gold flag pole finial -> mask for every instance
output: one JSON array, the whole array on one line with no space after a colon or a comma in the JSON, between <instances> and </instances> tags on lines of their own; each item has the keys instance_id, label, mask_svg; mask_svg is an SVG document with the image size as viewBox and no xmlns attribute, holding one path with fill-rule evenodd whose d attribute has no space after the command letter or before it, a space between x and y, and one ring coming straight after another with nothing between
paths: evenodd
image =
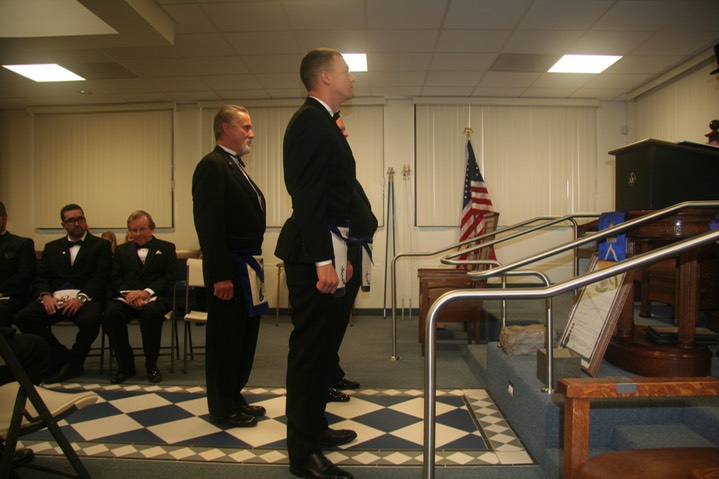
<instances>
[{"instance_id":1,"label":"gold flag pole finial","mask_svg":"<svg viewBox=\"0 0 719 479\"><path fill-rule=\"evenodd\" d=\"M464 129L464 133L466 134L468 140L469 140L472 133L473 133L473 129L470 127L468 127Z\"/></svg>"}]
</instances>

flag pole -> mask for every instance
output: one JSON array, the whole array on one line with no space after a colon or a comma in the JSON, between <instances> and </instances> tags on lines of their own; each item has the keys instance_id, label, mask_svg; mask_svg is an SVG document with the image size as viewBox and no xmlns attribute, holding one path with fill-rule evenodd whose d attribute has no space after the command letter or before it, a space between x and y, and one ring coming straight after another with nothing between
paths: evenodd
<instances>
[{"instance_id":1,"label":"flag pole","mask_svg":"<svg viewBox=\"0 0 719 479\"><path fill-rule=\"evenodd\" d=\"M467 139L469 141L471 136L473 133L473 129L470 127L466 127L464 130L465 135L466 133Z\"/></svg>"},{"instance_id":2,"label":"flag pole","mask_svg":"<svg viewBox=\"0 0 719 479\"><path fill-rule=\"evenodd\" d=\"M388 178L387 197L387 213L385 219L386 240L385 257L384 293L383 310L383 318L386 318L387 302L387 291L388 287L387 280L389 266L391 257L393 258L395 254L395 223L394 186L394 169L390 166L387 171ZM392 237L392 255L390 258L390 234ZM396 306L393 301L393 307L397 307Z\"/></svg>"}]
</instances>

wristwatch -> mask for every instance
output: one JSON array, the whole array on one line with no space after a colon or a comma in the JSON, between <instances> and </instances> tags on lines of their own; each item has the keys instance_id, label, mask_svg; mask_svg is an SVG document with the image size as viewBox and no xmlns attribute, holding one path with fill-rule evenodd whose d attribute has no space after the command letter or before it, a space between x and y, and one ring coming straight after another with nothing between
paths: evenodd
<instances>
[{"instance_id":1,"label":"wristwatch","mask_svg":"<svg viewBox=\"0 0 719 479\"><path fill-rule=\"evenodd\" d=\"M78 294L77 299L81 300L80 301L80 302L85 303L89 301L89 299L87 295L83 294Z\"/></svg>"}]
</instances>

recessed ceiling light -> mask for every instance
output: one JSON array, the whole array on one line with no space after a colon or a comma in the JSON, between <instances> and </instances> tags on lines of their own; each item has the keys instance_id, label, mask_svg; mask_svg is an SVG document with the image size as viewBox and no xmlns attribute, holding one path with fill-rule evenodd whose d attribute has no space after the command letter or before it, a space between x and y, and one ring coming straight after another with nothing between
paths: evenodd
<instances>
[{"instance_id":1,"label":"recessed ceiling light","mask_svg":"<svg viewBox=\"0 0 719 479\"><path fill-rule=\"evenodd\" d=\"M552 73L600 73L602 72L617 61L622 58L621 56L601 55L565 55L554 65L548 71Z\"/></svg>"},{"instance_id":2,"label":"recessed ceiling light","mask_svg":"<svg viewBox=\"0 0 719 479\"><path fill-rule=\"evenodd\" d=\"M354 72L367 72L367 61L366 54L362 53L343 53L342 55L347 63L349 67L349 71Z\"/></svg>"},{"instance_id":3,"label":"recessed ceiling light","mask_svg":"<svg viewBox=\"0 0 719 479\"><path fill-rule=\"evenodd\" d=\"M84 81L84 78L56 64L26 64L24 65L3 65L3 67L37 82L53 82L76 81Z\"/></svg>"}]
</instances>

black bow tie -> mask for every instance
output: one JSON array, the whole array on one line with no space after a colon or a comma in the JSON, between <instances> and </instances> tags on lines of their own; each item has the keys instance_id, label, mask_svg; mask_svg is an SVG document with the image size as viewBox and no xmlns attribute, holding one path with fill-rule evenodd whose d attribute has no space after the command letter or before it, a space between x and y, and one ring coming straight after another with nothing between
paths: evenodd
<instances>
[{"instance_id":1,"label":"black bow tie","mask_svg":"<svg viewBox=\"0 0 719 479\"><path fill-rule=\"evenodd\" d=\"M235 155L228 153L230 157L234 159L240 166L244 168L245 166L245 165L241 158L237 155Z\"/></svg>"},{"instance_id":2,"label":"black bow tie","mask_svg":"<svg viewBox=\"0 0 719 479\"><path fill-rule=\"evenodd\" d=\"M80 240L76 242L73 242L68 240L67 243L67 247L70 248L74 247L75 246L81 246L83 242L83 240Z\"/></svg>"},{"instance_id":3,"label":"black bow tie","mask_svg":"<svg viewBox=\"0 0 719 479\"><path fill-rule=\"evenodd\" d=\"M148 243L141 245L137 245L137 249L144 249L142 248L148 249L150 245L150 243Z\"/></svg>"},{"instance_id":4,"label":"black bow tie","mask_svg":"<svg viewBox=\"0 0 719 479\"><path fill-rule=\"evenodd\" d=\"M339 120L340 115L340 111L338 109L338 111L334 113L333 117L333 121L334 120L336 121L338 118Z\"/></svg>"}]
</instances>

